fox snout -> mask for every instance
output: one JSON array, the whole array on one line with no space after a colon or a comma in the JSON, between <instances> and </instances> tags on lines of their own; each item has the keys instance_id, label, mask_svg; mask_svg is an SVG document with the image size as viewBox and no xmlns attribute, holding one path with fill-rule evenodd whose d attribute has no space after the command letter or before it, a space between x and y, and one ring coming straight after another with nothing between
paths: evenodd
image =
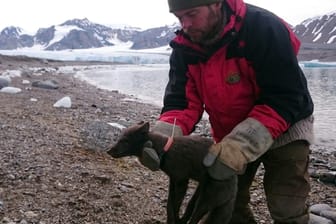
<instances>
[{"instance_id":1,"label":"fox snout","mask_svg":"<svg viewBox=\"0 0 336 224\"><path fill-rule=\"evenodd\" d=\"M107 151L108 154L115 158L119 158L129 156L137 156L142 153L141 152L143 147L143 145L139 144L131 144L129 140L126 139L128 138L121 138L121 140L120 140L108 150Z\"/></svg>"},{"instance_id":2,"label":"fox snout","mask_svg":"<svg viewBox=\"0 0 336 224\"><path fill-rule=\"evenodd\" d=\"M120 158L126 156L127 156L125 149L124 150L122 146L121 148L118 144L114 145L106 152L114 158Z\"/></svg>"},{"instance_id":3,"label":"fox snout","mask_svg":"<svg viewBox=\"0 0 336 224\"><path fill-rule=\"evenodd\" d=\"M145 142L148 140L149 124L148 122L141 122L136 125L128 128L124 130L119 139L111 148L107 150L107 153L112 156L112 157L117 158L128 156L135 156L139 157L142 153Z\"/></svg>"}]
</instances>

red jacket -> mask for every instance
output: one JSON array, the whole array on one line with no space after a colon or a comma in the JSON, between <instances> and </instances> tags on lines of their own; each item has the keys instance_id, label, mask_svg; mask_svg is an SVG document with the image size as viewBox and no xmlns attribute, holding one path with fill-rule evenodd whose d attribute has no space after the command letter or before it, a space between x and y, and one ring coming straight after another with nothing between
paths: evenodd
<instances>
[{"instance_id":1,"label":"red jacket","mask_svg":"<svg viewBox=\"0 0 336 224\"><path fill-rule=\"evenodd\" d=\"M298 40L284 22L273 14L263 9L245 3L240 0L226 0L225 7L229 22L224 28L221 40L210 49L205 50L190 41L183 31L178 31L176 38L169 43L173 49L170 59L169 81L166 88L164 98L164 104L160 118L161 121L172 123L176 117L176 124L181 127L184 134L190 134L194 129L195 125L201 118L204 108L208 114L212 128L214 140L219 141L239 123L249 117L257 119L268 129L275 139L287 130L289 126L313 113L313 103L307 87L307 82L296 58L300 44Z\"/></svg>"}]
</instances>

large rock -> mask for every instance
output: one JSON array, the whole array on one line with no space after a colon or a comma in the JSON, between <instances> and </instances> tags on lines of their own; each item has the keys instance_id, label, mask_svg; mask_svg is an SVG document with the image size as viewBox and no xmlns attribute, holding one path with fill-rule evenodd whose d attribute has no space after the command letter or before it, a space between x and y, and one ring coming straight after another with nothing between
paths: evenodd
<instances>
[{"instance_id":1,"label":"large rock","mask_svg":"<svg viewBox=\"0 0 336 224\"><path fill-rule=\"evenodd\" d=\"M6 77L0 76L0 88L1 90L4 86L5 87L9 86L10 80L10 78Z\"/></svg>"},{"instance_id":2,"label":"large rock","mask_svg":"<svg viewBox=\"0 0 336 224\"><path fill-rule=\"evenodd\" d=\"M122 128L102 121L92 121L88 123L87 123L85 127L81 130L81 140L80 140L82 147L92 150L97 151L102 151L107 150L107 148L116 142L121 132Z\"/></svg>"},{"instance_id":3,"label":"large rock","mask_svg":"<svg viewBox=\"0 0 336 224\"><path fill-rule=\"evenodd\" d=\"M316 205L312 205L309 209L310 213L310 219L309 224L335 224L336 222L336 208L334 208L327 204L314 204Z\"/></svg>"},{"instance_id":4,"label":"large rock","mask_svg":"<svg viewBox=\"0 0 336 224\"><path fill-rule=\"evenodd\" d=\"M12 87L4 87L0 89L0 92L13 94L18 93L22 91L20 88Z\"/></svg>"},{"instance_id":5,"label":"large rock","mask_svg":"<svg viewBox=\"0 0 336 224\"><path fill-rule=\"evenodd\" d=\"M59 87L58 83L57 82L53 80L48 80L42 81L38 80L40 81L34 81L32 84L33 87L35 87L47 89L58 89Z\"/></svg>"},{"instance_id":6,"label":"large rock","mask_svg":"<svg viewBox=\"0 0 336 224\"><path fill-rule=\"evenodd\" d=\"M309 223L307 224L334 224L333 221L330 220L320 216L314 214L310 214L309 221Z\"/></svg>"}]
</instances>

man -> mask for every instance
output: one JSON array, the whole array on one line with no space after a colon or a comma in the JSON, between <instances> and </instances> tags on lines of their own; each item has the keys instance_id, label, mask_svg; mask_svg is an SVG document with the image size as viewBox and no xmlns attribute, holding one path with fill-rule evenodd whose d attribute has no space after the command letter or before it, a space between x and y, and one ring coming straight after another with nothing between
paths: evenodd
<instances>
[{"instance_id":1,"label":"man","mask_svg":"<svg viewBox=\"0 0 336 224\"><path fill-rule=\"evenodd\" d=\"M165 91L163 108L159 120L153 129L169 135L172 133L188 135L193 131L195 126L202 116L204 110L208 113L213 137L215 141L204 161L210 175L213 179L224 179L234 174L239 174L238 194L231 223L256 223L249 207L250 195L249 189L259 166L262 162L265 169L263 182L269 210L274 223L308 223L309 218L306 203L310 188L307 169L308 165L309 146L313 138L313 103L307 87L307 82L296 58L300 43L285 23L275 15L263 9L245 3L240 0L168 0L169 9L180 21L182 28L170 44L173 50L170 59L169 81ZM145 149L142 163L153 170L157 168L160 161L158 156L149 147Z\"/></svg>"}]
</instances>

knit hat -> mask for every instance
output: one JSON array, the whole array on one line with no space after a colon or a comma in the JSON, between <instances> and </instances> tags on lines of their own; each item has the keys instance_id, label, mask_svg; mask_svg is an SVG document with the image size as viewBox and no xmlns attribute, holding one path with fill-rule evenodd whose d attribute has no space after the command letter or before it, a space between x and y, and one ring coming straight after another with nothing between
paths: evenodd
<instances>
[{"instance_id":1,"label":"knit hat","mask_svg":"<svg viewBox=\"0 0 336 224\"><path fill-rule=\"evenodd\" d=\"M214 3L224 1L222 0L168 0L169 10L171 12L187 9L204 5L206 5Z\"/></svg>"}]
</instances>

